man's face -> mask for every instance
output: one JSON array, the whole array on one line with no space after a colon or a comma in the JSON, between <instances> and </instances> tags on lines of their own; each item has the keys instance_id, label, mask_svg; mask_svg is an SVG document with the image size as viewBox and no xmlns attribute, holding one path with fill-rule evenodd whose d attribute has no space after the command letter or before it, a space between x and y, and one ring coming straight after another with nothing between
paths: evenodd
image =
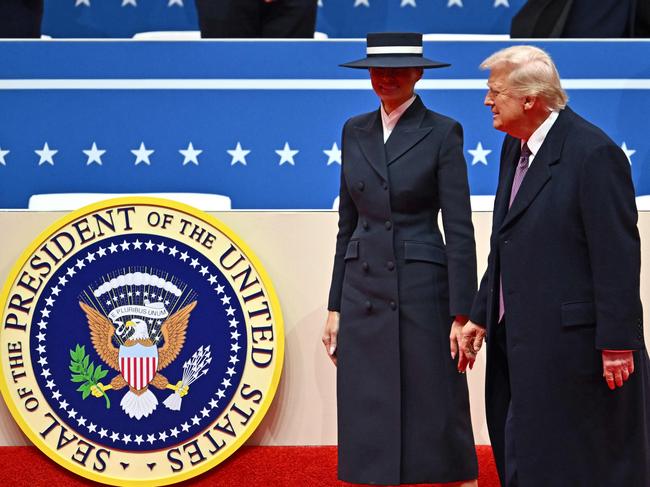
<instances>
[{"instance_id":1,"label":"man's face","mask_svg":"<svg viewBox=\"0 0 650 487\"><path fill-rule=\"evenodd\" d=\"M392 107L396 107L408 100L413 95L415 83L421 78L423 72L421 68L369 68L371 82L373 89L384 105L388 105Z\"/></svg>"},{"instance_id":2,"label":"man's face","mask_svg":"<svg viewBox=\"0 0 650 487\"><path fill-rule=\"evenodd\" d=\"M488 92L483 103L491 109L493 116L493 127L498 130L508 133L516 137L522 126L525 121L524 103L525 98L517 95L511 91L507 78L510 71L504 68L492 70L488 80Z\"/></svg>"}]
</instances>

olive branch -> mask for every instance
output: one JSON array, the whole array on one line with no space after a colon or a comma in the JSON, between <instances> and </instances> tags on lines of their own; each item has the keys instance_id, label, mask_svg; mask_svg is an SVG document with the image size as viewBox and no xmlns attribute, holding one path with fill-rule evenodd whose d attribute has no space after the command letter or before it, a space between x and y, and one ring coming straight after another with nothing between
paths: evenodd
<instances>
[{"instance_id":1,"label":"olive branch","mask_svg":"<svg viewBox=\"0 0 650 487\"><path fill-rule=\"evenodd\" d=\"M72 372L71 381L75 383L82 383L76 390L81 392L84 400L90 395L92 386L94 386L101 391L106 401L106 408L110 409L110 401L107 395L97 384L108 374L108 370L103 369L101 365L94 366L94 362L90 362L90 358L85 352L85 346L81 346L77 344L74 350L70 350L71 361L69 367L70 371Z\"/></svg>"}]
</instances>

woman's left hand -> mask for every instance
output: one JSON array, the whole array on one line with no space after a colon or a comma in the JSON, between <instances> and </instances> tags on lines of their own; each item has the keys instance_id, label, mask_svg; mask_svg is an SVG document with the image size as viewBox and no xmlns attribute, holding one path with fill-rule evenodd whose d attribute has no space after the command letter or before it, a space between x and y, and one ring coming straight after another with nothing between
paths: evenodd
<instances>
[{"instance_id":1,"label":"woman's left hand","mask_svg":"<svg viewBox=\"0 0 650 487\"><path fill-rule=\"evenodd\" d=\"M462 343L462 331L463 327L469 320L468 316L461 315L457 315L452 323L449 338L450 342L451 357L454 361L458 355L458 364L465 363L466 361L464 357L465 352L461 345ZM459 372L463 373L466 371L459 368ZM470 364L470 369L472 368L472 364Z\"/></svg>"},{"instance_id":2,"label":"woman's left hand","mask_svg":"<svg viewBox=\"0 0 650 487\"><path fill-rule=\"evenodd\" d=\"M329 357L335 366L337 365L337 357L336 353L337 349L337 342L340 318L340 313L336 311L328 311L328 313L324 331L323 333L322 340Z\"/></svg>"}]
</instances>

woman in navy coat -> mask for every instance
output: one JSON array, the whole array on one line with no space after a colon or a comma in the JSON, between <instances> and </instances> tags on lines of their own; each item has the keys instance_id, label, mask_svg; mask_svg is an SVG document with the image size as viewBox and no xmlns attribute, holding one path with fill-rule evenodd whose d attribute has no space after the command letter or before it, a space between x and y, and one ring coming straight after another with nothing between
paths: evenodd
<instances>
[{"instance_id":1,"label":"woman in navy coat","mask_svg":"<svg viewBox=\"0 0 650 487\"><path fill-rule=\"evenodd\" d=\"M348 482L383 484L438 482L458 482L463 486L476 486L477 467L465 375L459 374L454 360L462 326L466 322L476 288L476 257L461 126L455 121L427 109L413 90L424 69L448 66L422 57L422 34L382 33L367 36L367 58L342 66L369 69L373 88L381 100L380 109L348 119L343 130L339 217L339 226L328 307L329 311L322 342L337 368L339 478ZM445 239L438 228L438 211L442 212Z\"/></svg>"}]
</instances>

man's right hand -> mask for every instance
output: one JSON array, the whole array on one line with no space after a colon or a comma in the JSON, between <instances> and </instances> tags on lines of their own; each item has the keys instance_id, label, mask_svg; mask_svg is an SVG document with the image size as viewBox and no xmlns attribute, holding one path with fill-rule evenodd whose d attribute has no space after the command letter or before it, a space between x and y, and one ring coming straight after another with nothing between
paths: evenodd
<instances>
[{"instance_id":1,"label":"man's right hand","mask_svg":"<svg viewBox=\"0 0 650 487\"><path fill-rule=\"evenodd\" d=\"M336 366L337 362L337 358L336 354L337 346L337 338L339 327L340 313L335 311L329 311L328 314L322 339L323 344L329 357Z\"/></svg>"},{"instance_id":2,"label":"man's right hand","mask_svg":"<svg viewBox=\"0 0 650 487\"><path fill-rule=\"evenodd\" d=\"M462 341L461 345L464 351L464 356L459 356L458 370L461 372L465 372L468 365L471 370L476 358L476 357L482 346L486 333L485 327L472 322L473 321L468 321L464 326L462 330Z\"/></svg>"}]
</instances>

